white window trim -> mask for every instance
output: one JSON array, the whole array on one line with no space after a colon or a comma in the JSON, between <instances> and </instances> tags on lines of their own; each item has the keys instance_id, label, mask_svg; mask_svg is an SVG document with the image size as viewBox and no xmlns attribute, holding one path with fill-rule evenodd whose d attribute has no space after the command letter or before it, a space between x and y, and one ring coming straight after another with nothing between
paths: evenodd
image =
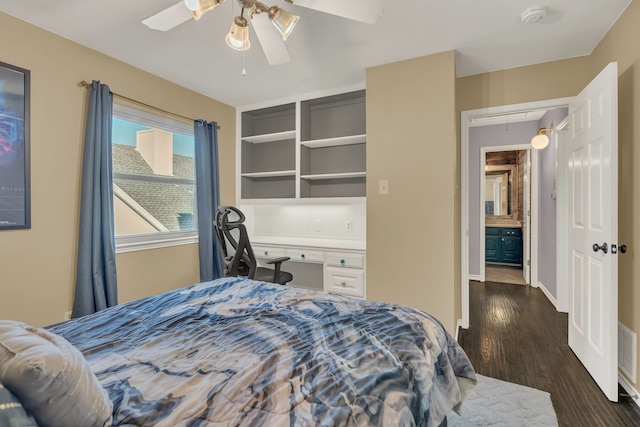
<instances>
[{"instance_id":1,"label":"white window trim","mask_svg":"<svg viewBox=\"0 0 640 427\"><path fill-rule=\"evenodd\" d=\"M198 243L198 229L183 231L173 231L143 234L116 236L115 241L116 253L124 253ZM112 113L113 117L144 124L173 132L194 136L193 125L189 124L160 115L151 113L115 102L114 100ZM197 212L194 212L194 223L197 227Z\"/></svg>"},{"instance_id":2,"label":"white window trim","mask_svg":"<svg viewBox=\"0 0 640 427\"><path fill-rule=\"evenodd\" d=\"M162 248L174 246L198 243L198 230L191 230L189 231L178 231L157 233L117 236L115 239L116 253L124 253L145 250Z\"/></svg>"}]
</instances>

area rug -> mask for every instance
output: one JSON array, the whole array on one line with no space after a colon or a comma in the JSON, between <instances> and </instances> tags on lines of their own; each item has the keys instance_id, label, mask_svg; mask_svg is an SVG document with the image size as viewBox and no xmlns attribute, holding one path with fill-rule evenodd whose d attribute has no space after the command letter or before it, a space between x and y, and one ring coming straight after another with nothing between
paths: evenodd
<instances>
[{"instance_id":1,"label":"area rug","mask_svg":"<svg viewBox=\"0 0 640 427\"><path fill-rule=\"evenodd\" d=\"M448 427L492 426L497 427L558 427L557 418L550 397L549 393L532 388L480 375L477 375L478 383L476 387L470 391L462 406L461 415L452 413L447 416Z\"/></svg>"}]
</instances>

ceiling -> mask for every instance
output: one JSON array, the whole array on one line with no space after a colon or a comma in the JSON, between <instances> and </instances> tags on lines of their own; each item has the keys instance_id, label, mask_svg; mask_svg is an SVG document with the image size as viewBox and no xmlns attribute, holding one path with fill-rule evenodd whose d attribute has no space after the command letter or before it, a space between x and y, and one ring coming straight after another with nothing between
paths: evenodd
<instances>
[{"instance_id":1,"label":"ceiling","mask_svg":"<svg viewBox=\"0 0 640 427\"><path fill-rule=\"evenodd\" d=\"M0 11L11 15L197 92L233 106L245 106L323 90L345 88L365 84L365 68L455 49L457 77L590 54L632 0L392 0L386 0L383 15L374 25L365 24L289 4L282 0L265 0L266 5L277 5L302 17L286 43L291 57L290 64L269 66L252 30L252 48L243 55L246 76L242 76L243 54L229 48L224 41L234 16L239 14L240 8L234 0L228 0L198 21L191 20L165 33L146 28L140 21L180 0L0 0ZM526 26L520 19L521 12L532 6L546 6L547 16L540 22ZM86 80L101 79L101 76L86 76Z\"/></svg>"}]
</instances>

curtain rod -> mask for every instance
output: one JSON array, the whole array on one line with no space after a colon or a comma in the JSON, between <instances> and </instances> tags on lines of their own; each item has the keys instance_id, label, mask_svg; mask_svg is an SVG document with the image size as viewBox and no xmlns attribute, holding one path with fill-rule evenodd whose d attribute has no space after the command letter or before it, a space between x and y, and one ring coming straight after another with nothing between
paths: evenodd
<instances>
[{"instance_id":1,"label":"curtain rod","mask_svg":"<svg viewBox=\"0 0 640 427\"><path fill-rule=\"evenodd\" d=\"M175 116L186 120L195 121L195 119L175 113L165 110L159 108L128 97L122 95L111 91L113 95L120 98L155 110L161 112ZM80 82L80 85L86 88L90 87L92 85L84 80ZM220 125L216 125L218 130L221 128Z\"/></svg>"}]
</instances>

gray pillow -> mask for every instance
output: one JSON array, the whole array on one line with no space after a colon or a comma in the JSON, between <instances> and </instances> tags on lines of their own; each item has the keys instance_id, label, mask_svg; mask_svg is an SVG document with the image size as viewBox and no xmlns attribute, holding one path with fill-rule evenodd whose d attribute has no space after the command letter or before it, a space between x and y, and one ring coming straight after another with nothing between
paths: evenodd
<instances>
[{"instance_id":1,"label":"gray pillow","mask_svg":"<svg viewBox=\"0 0 640 427\"><path fill-rule=\"evenodd\" d=\"M22 404L35 418L41 427L98 426L111 426L113 406L106 391L102 389L98 381L81 353L62 337L44 329L32 327L23 323L12 321L0 321L0 382L16 396Z\"/></svg>"},{"instance_id":2,"label":"gray pillow","mask_svg":"<svg viewBox=\"0 0 640 427\"><path fill-rule=\"evenodd\" d=\"M29 414L26 411L19 400L7 389L0 383L0 426L5 427L37 427L37 424L34 418Z\"/></svg>"}]
</instances>

